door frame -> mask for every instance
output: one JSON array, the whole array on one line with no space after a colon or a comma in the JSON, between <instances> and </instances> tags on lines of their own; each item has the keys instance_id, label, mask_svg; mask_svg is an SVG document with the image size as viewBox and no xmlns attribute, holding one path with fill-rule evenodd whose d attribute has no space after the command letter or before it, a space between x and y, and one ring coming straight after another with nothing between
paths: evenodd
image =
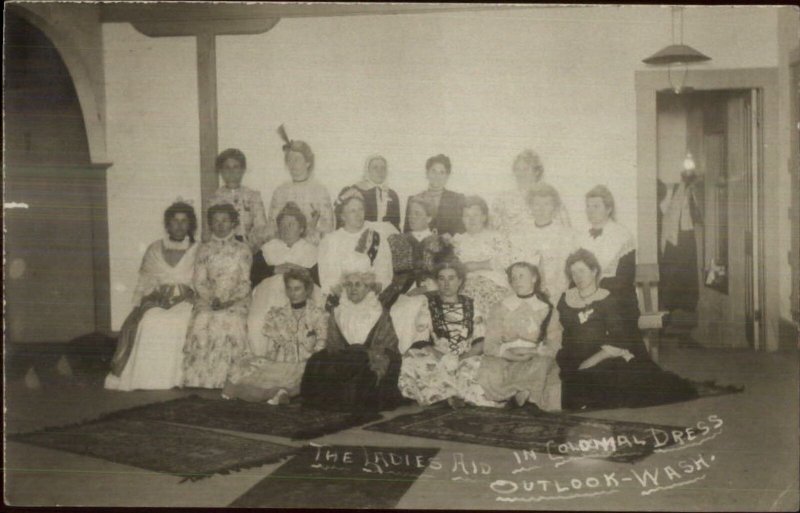
<instances>
[{"instance_id":1,"label":"door frame","mask_svg":"<svg viewBox=\"0 0 800 513\"><path fill-rule=\"evenodd\" d=\"M761 100L761 163L759 174L763 179L757 186L757 193L761 199L760 222L762 227L760 241L759 275L763 278L758 286L762 292L760 301L762 334L759 350L776 351L779 346L780 296L780 245L779 218L780 214L779 195L778 143L779 139L779 100L778 96L779 76L777 67L706 70L690 70L685 85L695 90L758 89ZM668 70L641 70L635 72L637 131L637 202L638 222L637 275L653 282L658 282L657 195L657 92L669 89ZM765 272L766 268L774 269L769 273Z\"/></svg>"}]
</instances>

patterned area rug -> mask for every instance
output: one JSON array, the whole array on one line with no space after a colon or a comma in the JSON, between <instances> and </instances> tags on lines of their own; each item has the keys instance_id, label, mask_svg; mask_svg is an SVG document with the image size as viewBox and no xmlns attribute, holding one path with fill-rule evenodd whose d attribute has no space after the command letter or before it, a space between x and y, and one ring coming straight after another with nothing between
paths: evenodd
<instances>
[{"instance_id":1,"label":"patterned area rug","mask_svg":"<svg viewBox=\"0 0 800 513\"><path fill-rule=\"evenodd\" d=\"M680 427L590 418L528 409L501 409L474 407L455 409L444 406L430 408L418 413L399 416L387 421L368 426L364 429L395 434L521 450L530 450L555 456L601 458L612 461L632 463L647 457L657 448L667 447L676 444L671 435L673 430L682 430Z\"/></svg>"},{"instance_id":2,"label":"patterned area rug","mask_svg":"<svg viewBox=\"0 0 800 513\"><path fill-rule=\"evenodd\" d=\"M249 508L301 508L314 509L329 507L348 509L389 509L394 507L427 467L430 460L436 456L439 448L339 446L309 446L254 486L230 505L230 507Z\"/></svg>"},{"instance_id":3,"label":"patterned area rug","mask_svg":"<svg viewBox=\"0 0 800 513\"><path fill-rule=\"evenodd\" d=\"M226 474L233 471L274 463L298 450L294 447L206 430L160 422L125 419L102 419L85 423L47 429L37 432L9 435L9 440L101 459L153 471L173 474L191 480L197 480L216 474Z\"/></svg>"},{"instance_id":4,"label":"patterned area rug","mask_svg":"<svg viewBox=\"0 0 800 513\"><path fill-rule=\"evenodd\" d=\"M284 437L298 440L315 438L381 419L380 414L356 415L303 408L298 404L275 406L259 403L254 403L236 400L208 399L193 395L188 397L164 402L151 404L111 413L108 417L144 420L154 420L201 427Z\"/></svg>"}]
</instances>

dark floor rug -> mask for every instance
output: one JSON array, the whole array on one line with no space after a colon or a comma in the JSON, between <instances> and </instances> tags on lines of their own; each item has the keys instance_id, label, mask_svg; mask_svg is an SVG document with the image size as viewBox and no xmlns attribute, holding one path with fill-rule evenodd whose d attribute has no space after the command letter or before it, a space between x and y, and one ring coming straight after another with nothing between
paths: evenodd
<instances>
[{"instance_id":1,"label":"dark floor rug","mask_svg":"<svg viewBox=\"0 0 800 513\"><path fill-rule=\"evenodd\" d=\"M232 503L229 507L250 508L294 508L389 509L394 507L427 467L428 463L439 452L437 448L338 446L309 446L261 481Z\"/></svg>"},{"instance_id":2,"label":"dark floor rug","mask_svg":"<svg viewBox=\"0 0 800 513\"><path fill-rule=\"evenodd\" d=\"M698 390L699 398L712 397L740 393L744 391L744 386L726 385L719 385L714 381L708 380L710 381L692 381L692 385Z\"/></svg>"},{"instance_id":3,"label":"dark floor rug","mask_svg":"<svg viewBox=\"0 0 800 513\"><path fill-rule=\"evenodd\" d=\"M155 403L111 413L109 418L125 418L143 420L155 420L201 427L285 437L297 440L311 439L357 426L380 419L380 414L369 414L361 415L304 408L299 404L293 404L274 406L262 403L254 403L236 400L208 399L193 395L188 397L159 403Z\"/></svg>"},{"instance_id":4,"label":"dark floor rug","mask_svg":"<svg viewBox=\"0 0 800 513\"><path fill-rule=\"evenodd\" d=\"M653 453L656 448L667 447L675 443L670 434L672 430L682 430L680 427L621 421L597 419L559 413L550 413L531 408L503 409L472 407L453 409L446 406L428 408L420 413L399 416L387 421L367 426L367 430L433 439L467 443L521 450L529 450L557 456L578 456L630 463L638 461Z\"/></svg>"},{"instance_id":5,"label":"dark floor rug","mask_svg":"<svg viewBox=\"0 0 800 513\"><path fill-rule=\"evenodd\" d=\"M8 435L9 440L101 459L153 471L181 476L189 480L196 480L216 474L226 474L233 471L274 463L298 450L294 447L206 430L160 422L125 419L105 419L67 426L51 428L36 432Z\"/></svg>"}]
</instances>

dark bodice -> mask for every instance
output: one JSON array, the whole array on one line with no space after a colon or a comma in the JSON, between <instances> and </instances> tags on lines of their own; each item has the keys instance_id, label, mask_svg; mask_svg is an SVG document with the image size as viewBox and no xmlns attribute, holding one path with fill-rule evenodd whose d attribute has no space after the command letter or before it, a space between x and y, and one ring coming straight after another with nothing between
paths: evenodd
<instances>
[{"instance_id":1,"label":"dark bodice","mask_svg":"<svg viewBox=\"0 0 800 513\"><path fill-rule=\"evenodd\" d=\"M646 350L637 333L631 332L630 327L624 322L619 301L612 295L581 308L575 308L568 305L564 294L557 306L563 330L562 348L557 355L557 361L562 370L568 372L575 371L582 362L597 352L606 344L631 351L636 358L647 358Z\"/></svg>"}]
</instances>

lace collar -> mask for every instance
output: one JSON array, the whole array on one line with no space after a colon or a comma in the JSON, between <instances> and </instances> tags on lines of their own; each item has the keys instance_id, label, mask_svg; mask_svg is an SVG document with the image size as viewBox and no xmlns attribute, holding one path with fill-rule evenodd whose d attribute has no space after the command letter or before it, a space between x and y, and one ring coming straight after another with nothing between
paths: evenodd
<instances>
[{"instance_id":1,"label":"lace collar","mask_svg":"<svg viewBox=\"0 0 800 513\"><path fill-rule=\"evenodd\" d=\"M596 291L587 297L581 297L577 288L570 288L564 295L567 305L572 308L581 309L586 307L595 302L605 299L610 294L608 290L598 287Z\"/></svg>"},{"instance_id":2,"label":"lace collar","mask_svg":"<svg viewBox=\"0 0 800 513\"><path fill-rule=\"evenodd\" d=\"M423 241L426 238L432 235L432 232L429 227L424 230L415 232L414 231L410 232L413 237L419 242Z\"/></svg>"},{"instance_id":3,"label":"lace collar","mask_svg":"<svg viewBox=\"0 0 800 513\"><path fill-rule=\"evenodd\" d=\"M218 237L212 233L211 237L211 241L221 243L226 243L231 241L234 240L235 234L236 236L235 230L232 230L226 237L222 238Z\"/></svg>"}]
</instances>

